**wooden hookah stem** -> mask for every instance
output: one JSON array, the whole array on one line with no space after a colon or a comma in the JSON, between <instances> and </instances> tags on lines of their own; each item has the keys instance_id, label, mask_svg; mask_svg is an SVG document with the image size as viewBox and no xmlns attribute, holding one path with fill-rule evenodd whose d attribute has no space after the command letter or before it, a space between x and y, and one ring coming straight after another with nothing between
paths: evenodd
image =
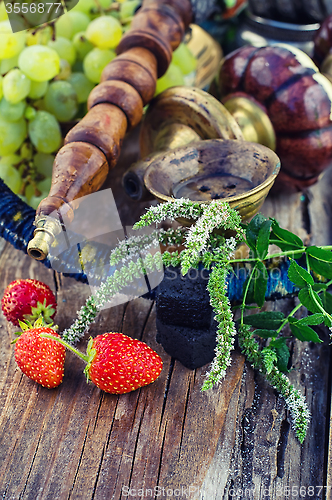
<instances>
[{"instance_id":1,"label":"wooden hookah stem","mask_svg":"<svg viewBox=\"0 0 332 500\"><path fill-rule=\"evenodd\" d=\"M104 182L110 169L116 165L120 152L122 142L127 131L136 126L142 118L143 108L154 96L157 79L165 73L171 61L172 53L179 45L193 17L190 0L144 0L142 6L134 17L130 30L123 37L117 49L117 57L109 63L103 72L101 82L91 92L88 101L88 114L65 136L64 145L56 156L53 168L52 185L48 197L41 201L36 213L37 219L48 215L77 198L90 194L98 190ZM72 210L68 207L67 218L73 218Z\"/></svg>"}]
</instances>

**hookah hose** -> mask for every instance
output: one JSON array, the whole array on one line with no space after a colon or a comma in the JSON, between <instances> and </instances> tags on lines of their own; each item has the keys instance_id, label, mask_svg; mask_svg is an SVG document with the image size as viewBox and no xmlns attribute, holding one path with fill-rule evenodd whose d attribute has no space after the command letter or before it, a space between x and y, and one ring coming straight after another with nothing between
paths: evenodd
<instances>
[{"instance_id":1,"label":"hookah hose","mask_svg":"<svg viewBox=\"0 0 332 500\"><path fill-rule=\"evenodd\" d=\"M27 254L27 249L28 243L33 236L34 229L33 225L36 213L34 209L28 205L10 190L0 177L0 237L12 244L17 249L22 251ZM50 268L54 268L56 264L61 265L64 276L69 276L81 282L87 283L87 276L83 273L71 272L73 268L77 269L77 247L75 246L62 254L61 263L59 258L55 258L52 262L47 258L39 262Z\"/></svg>"}]
</instances>

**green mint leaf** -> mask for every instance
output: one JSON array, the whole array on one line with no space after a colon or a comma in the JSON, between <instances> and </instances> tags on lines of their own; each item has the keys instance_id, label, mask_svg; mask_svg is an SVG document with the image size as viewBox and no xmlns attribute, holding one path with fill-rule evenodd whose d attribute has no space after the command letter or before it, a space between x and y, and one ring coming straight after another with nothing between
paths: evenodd
<instances>
[{"instance_id":1,"label":"green mint leaf","mask_svg":"<svg viewBox=\"0 0 332 500\"><path fill-rule=\"evenodd\" d=\"M267 220L262 223L262 224L259 230L257 240L256 246L257 256L259 258L262 260L266 257L268 253L269 241L270 233L272 222L271 220Z\"/></svg>"},{"instance_id":2,"label":"green mint leaf","mask_svg":"<svg viewBox=\"0 0 332 500\"><path fill-rule=\"evenodd\" d=\"M299 291L298 296L298 297L300 301L309 311L314 313L318 313L322 312L318 305L316 304L315 300L323 307L322 301L321 300L317 293L309 285L307 288L303 288Z\"/></svg>"},{"instance_id":3,"label":"green mint leaf","mask_svg":"<svg viewBox=\"0 0 332 500\"><path fill-rule=\"evenodd\" d=\"M266 268L262 262L258 262L254 278L253 280L254 294L255 301L259 307L263 307L265 300L265 296L267 288L268 277Z\"/></svg>"},{"instance_id":4,"label":"green mint leaf","mask_svg":"<svg viewBox=\"0 0 332 500\"><path fill-rule=\"evenodd\" d=\"M328 250L322 249L315 246L311 246L306 249L306 252L309 257L309 264L313 271L317 274L327 279L332 279L332 252Z\"/></svg>"},{"instance_id":5,"label":"green mint leaf","mask_svg":"<svg viewBox=\"0 0 332 500\"><path fill-rule=\"evenodd\" d=\"M309 284L313 285L314 284L314 280L313 278L308 271L300 266L292 259L290 259L291 261L290 266L288 270L288 278L297 286L301 288L306 287L308 283Z\"/></svg>"},{"instance_id":6,"label":"green mint leaf","mask_svg":"<svg viewBox=\"0 0 332 500\"><path fill-rule=\"evenodd\" d=\"M284 313L277 311L266 311L251 315L245 316L243 320L244 324L250 325L255 328L258 328L272 330L277 330L281 325L284 319Z\"/></svg>"},{"instance_id":7,"label":"green mint leaf","mask_svg":"<svg viewBox=\"0 0 332 500\"><path fill-rule=\"evenodd\" d=\"M317 343L321 343L322 341L314 330L309 326L299 324L299 321L290 321L290 328L294 336L301 341L311 341Z\"/></svg>"},{"instance_id":8,"label":"green mint leaf","mask_svg":"<svg viewBox=\"0 0 332 500\"><path fill-rule=\"evenodd\" d=\"M256 335L262 338L266 339L270 338L274 338L277 336L277 332L275 330L265 329L257 329L253 331L253 335Z\"/></svg>"},{"instance_id":9,"label":"green mint leaf","mask_svg":"<svg viewBox=\"0 0 332 500\"><path fill-rule=\"evenodd\" d=\"M325 291L324 291L321 296L321 298L324 310L329 314L332 315L332 296L329 292Z\"/></svg>"},{"instance_id":10,"label":"green mint leaf","mask_svg":"<svg viewBox=\"0 0 332 500\"><path fill-rule=\"evenodd\" d=\"M297 324L306 325L319 325L323 323L325 318L324 319L324 315L321 313L317 313L310 315L301 319L297 322Z\"/></svg>"},{"instance_id":11,"label":"green mint leaf","mask_svg":"<svg viewBox=\"0 0 332 500\"><path fill-rule=\"evenodd\" d=\"M263 215L259 213L260 214L256 214L247 226L246 231L246 241L249 247L255 252L256 252L257 241L259 232L262 226L267 220Z\"/></svg>"},{"instance_id":12,"label":"green mint leaf","mask_svg":"<svg viewBox=\"0 0 332 500\"><path fill-rule=\"evenodd\" d=\"M272 340L268 346L273 347L277 355L277 365L278 369L282 372L288 372L288 365L290 356L290 352L288 347L286 344L286 339L281 337L281 338L274 340Z\"/></svg>"},{"instance_id":13,"label":"green mint leaf","mask_svg":"<svg viewBox=\"0 0 332 500\"><path fill-rule=\"evenodd\" d=\"M321 291L327 290L328 286L326 284L322 283L314 283L312 286L313 290L314 290L318 293L323 292Z\"/></svg>"},{"instance_id":14,"label":"green mint leaf","mask_svg":"<svg viewBox=\"0 0 332 500\"><path fill-rule=\"evenodd\" d=\"M298 236L291 232L282 228L280 228L279 224L275 219L271 218L272 222L272 231L270 237L270 242L278 246L282 251L297 250L304 248L303 242Z\"/></svg>"},{"instance_id":15,"label":"green mint leaf","mask_svg":"<svg viewBox=\"0 0 332 500\"><path fill-rule=\"evenodd\" d=\"M267 286L267 281L268 279L267 274L267 270L262 262L258 262L254 272L249 275L245 282L243 286L243 290L245 290L247 285L248 280L250 279L249 287L246 299L246 304L255 303L260 307L262 307L265 301L265 297Z\"/></svg>"}]
</instances>

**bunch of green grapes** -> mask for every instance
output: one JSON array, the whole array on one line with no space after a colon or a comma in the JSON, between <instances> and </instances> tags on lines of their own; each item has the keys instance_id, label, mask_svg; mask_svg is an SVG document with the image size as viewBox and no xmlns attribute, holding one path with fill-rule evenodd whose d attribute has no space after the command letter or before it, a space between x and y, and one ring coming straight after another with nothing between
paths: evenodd
<instances>
[{"instance_id":1,"label":"bunch of green grapes","mask_svg":"<svg viewBox=\"0 0 332 500\"><path fill-rule=\"evenodd\" d=\"M48 193L51 185L52 168L55 155L63 143L63 132L87 113L86 103L90 92L100 81L103 69L116 55L116 48L123 34L130 26L133 15L140 5L140 0L115 1L111 0L80 0L78 4L69 12L57 19L55 23L32 30L13 33L3 3L0 4L0 176L14 192L35 208ZM196 60L185 45L181 44L174 54L172 62L166 74L158 80L156 94L171 86L192 84L196 65Z\"/></svg>"}]
</instances>

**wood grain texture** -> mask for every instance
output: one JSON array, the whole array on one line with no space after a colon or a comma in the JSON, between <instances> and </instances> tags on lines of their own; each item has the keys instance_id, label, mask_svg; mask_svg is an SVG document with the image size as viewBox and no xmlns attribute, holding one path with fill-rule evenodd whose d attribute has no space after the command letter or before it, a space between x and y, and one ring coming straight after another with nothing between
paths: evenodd
<instances>
[{"instance_id":1,"label":"wood grain texture","mask_svg":"<svg viewBox=\"0 0 332 500\"><path fill-rule=\"evenodd\" d=\"M48 390L37 385L22 374L16 367L11 344L15 329L0 315L0 330L2 338L0 384L0 494L4 500L71 499L123 500L127 498L157 500L155 486L159 492L176 491L181 499L201 500L240 499L246 498L279 500L288 498L286 487L315 487L315 496L307 495L303 498L325 499L324 491L332 485L330 430L331 354L327 329L318 329L324 344L292 342L292 361L294 369L289 375L293 383L306 396L312 417L307 439L302 446L296 440L283 400L244 360L236 350L225 382L209 393L200 393L206 367L191 371L169 357L155 341L155 310L153 302L140 298L129 303L102 311L89 331L92 336L108 331L119 331L145 341L162 356L164 363L162 374L155 383L131 394L119 396L107 395L85 381L82 362L69 353L66 360L64 381L58 389ZM294 231L308 243L319 244L331 243L331 209L330 190L332 171L327 171L321 181L304 194L269 196L263 208L264 215L277 217L281 225ZM50 285L56 294L58 303L57 321L61 330L70 325L90 291L89 287L53 272L14 249L8 244L0 244L4 248L0 257L0 295L11 280L19 277L40 279ZM265 309L290 312L296 299L291 298L266 304ZM84 350L88 336L78 346ZM131 488L133 495L128 496L126 488ZM319 486L326 486L319 495Z\"/></svg>"}]
</instances>

